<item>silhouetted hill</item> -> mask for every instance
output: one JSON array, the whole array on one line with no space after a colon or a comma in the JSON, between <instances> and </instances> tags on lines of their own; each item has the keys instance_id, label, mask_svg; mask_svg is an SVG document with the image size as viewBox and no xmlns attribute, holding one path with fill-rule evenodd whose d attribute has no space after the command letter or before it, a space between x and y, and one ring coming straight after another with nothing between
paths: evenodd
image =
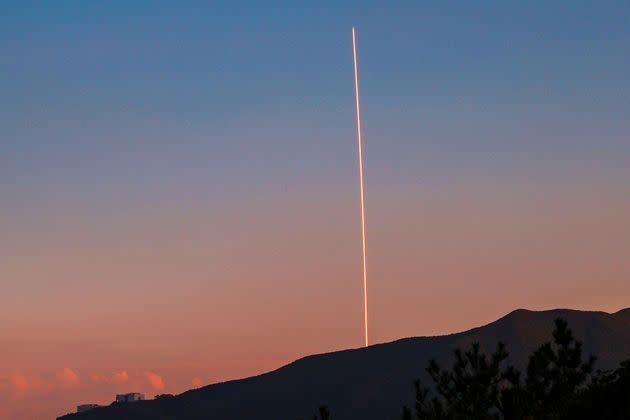
<instances>
[{"instance_id":1,"label":"silhouetted hill","mask_svg":"<svg viewBox=\"0 0 630 420\"><path fill-rule=\"evenodd\" d=\"M335 420L352 419L379 420L398 417L402 406L413 401L413 380L419 377L429 384L425 370L428 360L434 357L443 364L450 364L453 348L466 346L476 340L488 351L493 351L498 340L507 342L511 363L524 368L529 354L542 343L551 340L554 319L560 317L567 320L576 337L584 342L584 351L598 355L597 369L615 368L621 360L630 358L630 308L613 314L560 309L540 312L519 309L490 324L464 332L444 336L408 338L368 347L305 357L269 373L244 379L220 383L189 391L168 399L141 402L103 408L84 413L64 416L63 419L87 418L92 419L248 419L267 420L310 418L321 404L328 404Z\"/></svg>"}]
</instances>

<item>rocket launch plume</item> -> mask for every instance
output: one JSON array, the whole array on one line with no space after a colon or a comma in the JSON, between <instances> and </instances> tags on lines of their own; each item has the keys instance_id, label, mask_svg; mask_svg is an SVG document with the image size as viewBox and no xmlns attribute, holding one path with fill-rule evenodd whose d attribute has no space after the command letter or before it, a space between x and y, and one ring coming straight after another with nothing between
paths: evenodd
<instances>
[{"instance_id":1,"label":"rocket launch plume","mask_svg":"<svg viewBox=\"0 0 630 420\"><path fill-rule=\"evenodd\" d=\"M359 92L356 41L356 31L354 27L352 28L353 42L354 74L355 84L356 109L357 123L358 145L359 166L360 184L361 217L362 237L362 255L363 277L364 312L364 324L365 346L369 346L368 323L368 309L367 286L367 272L366 239L365 207L364 188L363 157L362 137Z\"/></svg>"}]
</instances>

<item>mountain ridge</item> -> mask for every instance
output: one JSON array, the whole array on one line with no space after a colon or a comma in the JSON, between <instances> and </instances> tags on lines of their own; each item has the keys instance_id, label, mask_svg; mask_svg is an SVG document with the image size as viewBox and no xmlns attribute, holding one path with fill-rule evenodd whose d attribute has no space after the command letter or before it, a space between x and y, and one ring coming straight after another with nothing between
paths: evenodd
<instances>
[{"instance_id":1,"label":"mountain ridge","mask_svg":"<svg viewBox=\"0 0 630 420\"><path fill-rule=\"evenodd\" d=\"M600 311L583 311L559 308L542 311L517 309L492 322L465 331L444 335L409 337L370 346L306 356L266 373L246 378L226 381L187 391L172 398L105 407L82 413L59 417L63 419L87 418L94 419L144 419L201 418L210 414L217 419L292 419L312 415L319 404L328 404L336 419L349 419L353 418L376 419L396 418L403 404L409 404L413 399L412 381L417 378L427 380L425 369L428 359L435 358L442 364L450 364L453 348L467 346L475 340L486 351L492 351L499 340L507 343L511 363L522 369L531 351L551 338L554 320L561 317L567 320L576 337L584 342L585 356L592 352L600 357L596 368L607 369L615 367L621 360L630 357L630 307L611 313Z\"/></svg>"}]
</instances>

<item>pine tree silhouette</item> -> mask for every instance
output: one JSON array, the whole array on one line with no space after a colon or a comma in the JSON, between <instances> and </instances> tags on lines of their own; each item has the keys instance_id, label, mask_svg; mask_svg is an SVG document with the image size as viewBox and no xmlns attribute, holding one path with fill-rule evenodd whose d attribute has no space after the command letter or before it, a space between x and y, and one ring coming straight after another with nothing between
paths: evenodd
<instances>
[{"instance_id":1,"label":"pine tree silhouette","mask_svg":"<svg viewBox=\"0 0 630 420\"><path fill-rule=\"evenodd\" d=\"M463 418L486 419L498 419L500 410L500 385L509 371L502 368L502 364L508 355L505 345L499 341L496 351L489 357L481 352L479 343L474 343L464 353L459 349L454 350L455 360L451 370L442 369L434 359L430 361L427 371L434 383L438 397L428 400L429 390L418 381L415 382L416 394L416 414L419 419L438 419L442 418L455 419Z\"/></svg>"},{"instance_id":2,"label":"pine tree silhouette","mask_svg":"<svg viewBox=\"0 0 630 420\"><path fill-rule=\"evenodd\" d=\"M537 349L529 358L525 388L531 399L531 412L540 415L552 415L563 410L577 392L586 382L593 369L596 358L591 355L586 361L582 361L582 342L575 339L565 320L557 319L553 333L554 343L547 342Z\"/></svg>"},{"instance_id":3,"label":"pine tree silhouette","mask_svg":"<svg viewBox=\"0 0 630 420\"><path fill-rule=\"evenodd\" d=\"M551 419L560 418L573 407L580 396L584 393L595 362L595 356L590 356L585 362L582 357L582 343L575 339L565 320L556 319L552 342L545 343L532 353L529 358L525 381L521 381L521 373L511 365L502 365L508 356L505 345L499 341L496 351L488 357L482 353L478 343L474 343L464 353L459 349L454 350L455 360L451 369L442 369L435 360L431 360L427 370L434 384L435 397L429 399L430 389L415 381L415 397L416 418L423 420L452 419ZM403 419L409 419L411 414L409 408L403 407ZM623 370L615 378L625 377ZM630 379L630 365L627 374Z\"/></svg>"}]
</instances>

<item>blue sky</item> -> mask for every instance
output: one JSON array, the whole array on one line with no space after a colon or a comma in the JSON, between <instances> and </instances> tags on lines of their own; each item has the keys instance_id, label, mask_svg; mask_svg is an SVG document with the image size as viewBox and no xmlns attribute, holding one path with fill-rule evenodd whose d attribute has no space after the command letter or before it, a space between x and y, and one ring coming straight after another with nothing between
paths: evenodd
<instances>
[{"instance_id":1,"label":"blue sky","mask_svg":"<svg viewBox=\"0 0 630 420\"><path fill-rule=\"evenodd\" d=\"M18 213L25 207L53 205L70 197L78 203L125 203L131 195L158 194L156 200L181 194L183 184L220 198L244 190L262 194L289 189L300 194L311 190L353 192L356 162L350 27L358 27L360 68L369 187L371 195L422 181L432 189L448 183L485 182L516 178L598 176L606 182L622 182L628 177L629 141L630 7L627 2L359 2L132 2L4 2L0 23L0 192L17 198L1 206Z\"/></svg>"},{"instance_id":2,"label":"blue sky","mask_svg":"<svg viewBox=\"0 0 630 420\"><path fill-rule=\"evenodd\" d=\"M2 163L4 175L21 175L38 159L39 170L56 172L75 159L91 161L79 169L88 173L101 162L139 152L169 154L174 141L181 142L177 149L201 147L207 154L229 153L233 141L263 142L267 151L297 140L289 133L262 128L248 132L261 119L266 126L284 125L307 130L306 141L320 141L336 151L348 151L337 144L352 133L352 97L350 28L354 23L358 28L367 142L371 147L389 149L404 148L406 152L440 130L461 127L464 131L489 124L516 134L522 125L557 123L570 131L564 140L482 139L479 146L517 151L534 147L570 155L593 148L594 135L603 130L597 148L628 151L620 137L628 128L630 14L628 2L402 2L395 4L368 2L194 2L183 5L170 2L110 2L59 2L5 3L0 21L1 75ZM469 147L452 133L449 139L453 150ZM335 140L313 139L313 130ZM430 151L438 147L429 142L423 146ZM304 152L316 152L306 145Z\"/></svg>"}]
</instances>

